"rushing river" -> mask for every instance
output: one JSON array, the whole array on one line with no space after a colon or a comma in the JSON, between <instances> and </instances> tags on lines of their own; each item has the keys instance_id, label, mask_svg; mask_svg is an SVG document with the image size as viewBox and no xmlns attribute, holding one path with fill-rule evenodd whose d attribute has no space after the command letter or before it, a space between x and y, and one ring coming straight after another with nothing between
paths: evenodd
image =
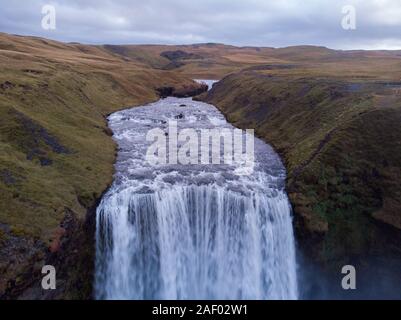
<instances>
[{"instance_id":1,"label":"rushing river","mask_svg":"<svg viewBox=\"0 0 401 320\"><path fill-rule=\"evenodd\" d=\"M176 121L180 130L186 128L200 129L233 128L214 106L189 99L167 98L146 106L137 107L112 114L109 118L109 123L119 147L114 183L103 199L97 210L96 253L96 298L101 299L298 299L294 238L290 205L284 189L285 181L285 170L278 156L269 145L256 138L254 143L255 167L251 174L236 174L236 164L205 165L200 164L182 165L161 164L151 165L145 157L151 142L147 142L146 136L150 129L161 128L167 132L169 119Z\"/></svg>"}]
</instances>

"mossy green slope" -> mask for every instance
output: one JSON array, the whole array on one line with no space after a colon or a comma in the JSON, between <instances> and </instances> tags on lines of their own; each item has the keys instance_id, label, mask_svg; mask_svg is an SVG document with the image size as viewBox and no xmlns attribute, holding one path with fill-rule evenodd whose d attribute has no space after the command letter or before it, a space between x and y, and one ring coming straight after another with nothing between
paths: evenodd
<instances>
[{"instance_id":1,"label":"mossy green slope","mask_svg":"<svg viewBox=\"0 0 401 320\"><path fill-rule=\"evenodd\" d=\"M296 216L296 227L300 242L308 242L310 254L322 263L334 268L355 258L377 253L385 255L387 251L399 252L401 244L397 238L389 239L391 235L401 233L401 121L401 96L399 90L401 84L391 86L378 82L363 82L324 78L302 78L261 74L257 72L242 72L225 78L206 96L202 99L219 107L231 122L242 128L255 128L258 135L273 145L283 158L288 171L287 188Z\"/></svg>"},{"instance_id":2,"label":"mossy green slope","mask_svg":"<svg viewBox=\"0 0 401 320\"><path fill-rule=\"evenodd\" d=\"M126 61L101 48L72 44L65 44L37 38L23 37L0 34L0 255L0 297L5 293L17 295L29 285L25 282L32 279L51 252L55 253L60 250L64 235L71 231L64 225L67 216L83 222L88 211L112 181L115 146L105 120L109 113L128 106L147 103L158 99L156 88L166 86L181 88L194 86L192 80L167 71L155 70L139 61ZM32 261L36 263L33 268Z\"/></svg>"}]
</instances>

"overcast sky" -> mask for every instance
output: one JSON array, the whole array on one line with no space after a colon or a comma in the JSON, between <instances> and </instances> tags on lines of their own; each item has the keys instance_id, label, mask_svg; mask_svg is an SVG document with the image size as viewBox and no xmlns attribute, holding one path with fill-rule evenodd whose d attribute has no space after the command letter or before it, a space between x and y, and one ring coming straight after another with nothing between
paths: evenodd
<instances>
[{"instance_id":1,"label":"overcast sky","mask_svg":"<svg viewBox=\"0 0 401 320\"><path fill-rule=\"evenodd\" d=\"M14 34L33 35L69 42L124 44L152 43L169 44L182 44L212 42L241 45L281 47L300 44L321 45L338 49L401 49L401 0L199 0L59 0L55 1L37 0L0 0L0 31ZM56 8L56 30L43 30L41 21L43 17L42 6L50 3ZM344 30L341 23L344 16L341 9L347 5L354 5L356 12L356 30Z\"/></svg>"}]
</instances>

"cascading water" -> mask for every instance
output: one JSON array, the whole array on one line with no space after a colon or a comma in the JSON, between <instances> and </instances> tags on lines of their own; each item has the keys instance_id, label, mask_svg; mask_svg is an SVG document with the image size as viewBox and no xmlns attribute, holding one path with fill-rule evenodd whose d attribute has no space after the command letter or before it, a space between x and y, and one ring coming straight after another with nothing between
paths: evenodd
<instances>
[{"instance_id":1,"label":"cascading water","mask_svg":"<svg viewBox=\"0 0 401 320\"><path fill-rule=\"evenodd\" d=\"M96 252L96 286L95 291L97 299L298 299L296 272L295 250L290 206L284 189L285 171L280 160L270 146L255 138L255 167L253 173L248 175L234 174L235 165L151 165L145 160L146 151L150 144L145 138L148 131L156 127L166 129L170 119L178 119L178 129L187 128L233 128L214 106L188 99L168 98L152 104L115 113L109 117L109 123L119 147L119 151L114 184L104 197L97 211Z\"/></svg>"}]
</instances>

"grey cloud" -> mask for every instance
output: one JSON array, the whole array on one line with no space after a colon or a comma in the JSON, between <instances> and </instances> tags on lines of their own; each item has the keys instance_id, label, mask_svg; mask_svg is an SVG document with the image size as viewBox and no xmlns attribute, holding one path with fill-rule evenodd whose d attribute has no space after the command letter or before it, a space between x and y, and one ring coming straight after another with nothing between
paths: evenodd
<instances>
[{"instance_id":1,"label":"grey cloud","mask_svg":"<svg viewBox=\"0 0 401 320\"><path fill-rule=\"evenodd\" d=\"M401 48L401 0L210 0L196 1L184 0L114 0L88 0L84 1L70 0L34 0L20 1L0 0L0 32L35 35L65 41L77 41L87 43L109 43L113 44L130 43L148 43L181 44L200 42L218 42L239 45L272 46L276 47L305 44L322 45L334 48L354 49L359 48L375 49L379 48L390 49ZM41 7L46 4L54 4L57 12L57 30L47 31L41 28ZM341 29L342 7L349 4L354 5L357 11L357 30L348 31Z\"/></svg>"}]
</instances>

